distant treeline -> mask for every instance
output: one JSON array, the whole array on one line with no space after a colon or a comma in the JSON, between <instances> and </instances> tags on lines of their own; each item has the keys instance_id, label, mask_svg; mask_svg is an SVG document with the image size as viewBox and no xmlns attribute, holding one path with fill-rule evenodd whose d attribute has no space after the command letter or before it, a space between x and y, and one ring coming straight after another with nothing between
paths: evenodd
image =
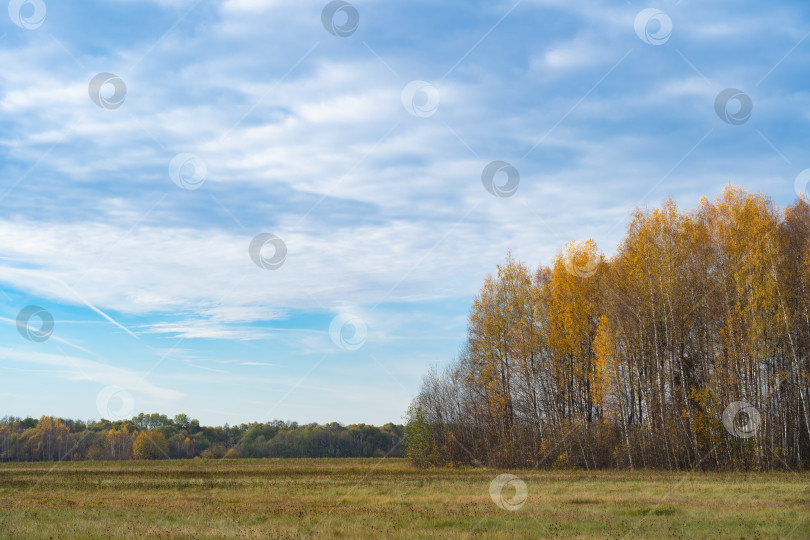
<instances>
[{"instance_id":1,"label":"distant treeline","mask_svg":"<svg viewBox=\"0 0 810 540\"><path fill-rule=\"evenodd\" d=\"M616 254L607 260L592 241L570 244L547 266L533 272L510 256L485 282L470 311L467 340L456 361L444 370L430 372L410 409L406 429L409 456L419 465L480 463L508 467L793 470L810 468L810 206L804 197L781 209L770 198L730 186L714 201L703 198L694 210L682 213L670 199L660 209L635 211Z\"/></svg>"},{"instance_id":2,"label":"distant treeline","mask_svg":"<svg viewBox=\"0 0 810 540\"><path fill-rule=\"evenodd\" d=\"M390 423L380 427L362 424L344 426L337 423L299 425L294 422L277 421L216 427L201 426L197 420L180 413L171 420L166 415L142 413L130 420L87 422L43 416L39 419L7 417L0 419L0 461L108 460L267 457L402 457L403 426Z\"/></svg>"}]
</instances>

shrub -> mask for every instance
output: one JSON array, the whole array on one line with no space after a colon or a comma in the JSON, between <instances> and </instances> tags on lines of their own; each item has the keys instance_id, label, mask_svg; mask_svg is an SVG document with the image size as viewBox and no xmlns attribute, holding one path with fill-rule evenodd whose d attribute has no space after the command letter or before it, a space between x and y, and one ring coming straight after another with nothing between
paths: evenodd
<instances>
[{"instance_id":1,"label":"shrub","mask_svg":"<svg viewBox=\"0 0 810 540\"><path fill-rule=\"evenodd\" d=\"M220 459L224 457L226 453L226 450L224 446L218 443L216 443L211 446L203 451L202 450L201 457L204 459Z\"/></svg>"},{"instance_id":2,"label":"shrub","mask_svg":"<svg viewBox=\"0 0 810 540\"><path fill-rule=\"evenodd\" d=\"M135 441L133 448L133 457L136 459L163 459L168 457L169 448L168 443L165 437L161 432L151 431L141 431Z\"/></svg>"}]
</instances>

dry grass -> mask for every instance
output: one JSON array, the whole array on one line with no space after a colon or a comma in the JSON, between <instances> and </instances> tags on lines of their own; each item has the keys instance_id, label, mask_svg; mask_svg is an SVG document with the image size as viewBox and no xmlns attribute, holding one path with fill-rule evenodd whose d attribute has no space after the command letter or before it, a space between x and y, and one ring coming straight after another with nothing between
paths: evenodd
<instances>
[{"instance_id":1,"label":"dry grass","mask_svg":"<svg viewBox=\"0 0 810 540\"><path fill-rule=\"evenodd\" d=\"M47 537L59 538L142 537L212 538L217 537L271 538L326 537L367 538L393 537L404 538L472 537L491 538L585 537L722 538L810 537L810 476L783 473L745 474L630 472L558 472L512 471L527 483L528 497L520 511L511 512L498 508L489 497L490 482L500 471L473 469L416 470L400 459L298 459L294 460L260 460L129 462L94 462L47 464L1 464L0 474L0 536L18 538Z\"/></svg>"}]
</instances>

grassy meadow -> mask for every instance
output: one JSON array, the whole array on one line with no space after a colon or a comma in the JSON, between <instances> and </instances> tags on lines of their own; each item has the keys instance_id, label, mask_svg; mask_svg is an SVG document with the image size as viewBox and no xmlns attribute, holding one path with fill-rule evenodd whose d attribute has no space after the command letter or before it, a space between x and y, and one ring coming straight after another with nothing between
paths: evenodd
<instances>
[{"instance_id":1,"label":"grassy meadow","mask_svg":"<svg viewBox=\"0 0 810 540\"><path fill-rule=\"evenodd\" d=\"M483 469L415 469L404 459L266 459L262 460L220 460L33 463L0 463L0 536L12 538L98 538L102 537L259 538L339 537L349 538L534 538L553 537L602 538L810 538L810 475L783 473L716 473L511 471L525 482L528 492L524 505L516 512L498 508L489 495L490 482L503 471ZM503 494L509 499L515 492L509 486Z\"/></svg>"}]
</instances>

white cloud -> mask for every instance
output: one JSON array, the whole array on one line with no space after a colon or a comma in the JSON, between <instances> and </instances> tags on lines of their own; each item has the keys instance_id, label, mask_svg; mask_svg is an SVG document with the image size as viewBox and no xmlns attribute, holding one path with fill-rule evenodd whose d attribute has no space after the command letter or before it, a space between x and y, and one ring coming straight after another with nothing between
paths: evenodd
<instances>
[{"instance_id":1,"label":"white cloud","mask_svg":"<svg viewBox=\"0 0 810 540\"><path fill-rule=\"evenodd\" d=\"M607 61L612 60L615 54L602 40L592 35L587 37L581 36L572 41L561 43L556 43L542 54L542 58L537 58L532 61L534 69L540 70L544 69L565 70L602 65Z\"/></svg>"},{"instance_id":2,"label":"white cloud","mask_svg":"<svg viewBox=\"0 0 810 540\"><path fill-rule=\"evenodd\" d=\"M89 381L108 386L116 386L160 400L178 400L184 396L176 390L155 385L138 372L68 355L59 355L21 350L13 348L0 349L0 355L8 361L37 364L51 367L50 372L55 373L68 380Z\"/></svg>"},{"instance_id":3,"label":"white cloud","mask_svg":"<svg viewBox=\"0 0 810 540\"><path fill-rule=\"evenodd\" d=\"M129 94L123 108L105 112L89 102L84 77L54 41L0 54L8 68L1 75L5 88L0 107L21 137L4 142L12 158L34 164L52 144L64 138L9 197L10 202L30 185L54 194L88 186L78 201L84 220L67 219L55 196L37 200L50 213L43 221L23 214L0 222L3 282L23 290L73 303L75 299L50 277L58 276L99 308L130 313L176 313L181 320L152 326L151 331L184 336L247 339L262 335L232 325L281 318L291 309L330 310L339 305L470 295L479 277L511 248L531 262L544 261L568 239L599 235L683 155L658 156L664 147L638 130L691 111L699 122L712 121L712 89L674 52L645 48L632 34L633 9L604 3L586 6L550 0L526 3L564 9L585 21L574 36L558 33L543 40L525 73L513 65L509 84L478 66L469 79L449 78L438 84L443 98L438 115L429 119L412 118L403 109L398 95L408 79L397 80L373 54L358 45L331 55L338 42L324 42L294 70L287 72L323 33L314 3L301 10L292 2L228 0L203 36L171 33L160 47L188 46L184 64L175 66L156 52L149 67L126 75ZM492 159L515 160L523 179L515 199L494 200L481 188L480 171ZM253 266L246 254L249 238L269 227L289 245L288 261L278 272L264 272ZM209 167L205 186L196 192L180 193L168 178L167 162L180 151L198 154ZM281 56L241 43L266 37L270 12L285 37L314 14L302 36L285 46ZM536 69L570 70L576 78L549 88L536 80ZM108 52L112 70L141 53L140 43ZM666 52L679 71L668 71L666 80L643 70ZM638 48L600 87L593 86L627 50L625 38ZM538 94L519 107L510 106L513 89ZM243 24L239 38L224 30ZM665 146L688 149L692 139ZM725 80L722 75L705 67L712 80ZM401 53L379 49L385 60ZM548 133L529 157L524 152Z\"/></svg>"}]
</instances>

